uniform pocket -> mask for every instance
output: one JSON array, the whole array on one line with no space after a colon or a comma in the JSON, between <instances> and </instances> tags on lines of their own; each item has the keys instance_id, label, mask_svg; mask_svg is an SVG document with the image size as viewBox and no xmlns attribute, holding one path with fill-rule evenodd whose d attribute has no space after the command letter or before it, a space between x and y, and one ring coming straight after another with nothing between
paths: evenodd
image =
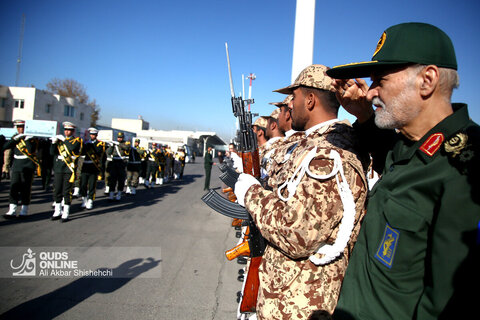
<instances>
[{"instance_id":1,"label":"uniform pocket","mask_svg":"<svg viewBox=\"0 0 480 320\"><path fill-rule=\"evenodd\" d=\"M406 272L404 271L414 272L423 269L427 245L428 225L425 219L413 210L389 197L385 202L383 214L385 220L383 230L382 227L378 230L382 234L374 255L375 260L392 270L392 272Z\"/></svg>"}]
</instances>

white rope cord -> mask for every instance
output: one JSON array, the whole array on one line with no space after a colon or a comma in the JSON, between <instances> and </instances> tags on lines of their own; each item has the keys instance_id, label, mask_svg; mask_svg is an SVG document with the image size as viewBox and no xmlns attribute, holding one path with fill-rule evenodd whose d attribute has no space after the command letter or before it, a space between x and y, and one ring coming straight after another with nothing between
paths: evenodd
<instances>
[{"instance_id":1,"label":"white rope cord","mask_svg":"<svg viewBox=\"0 0 480 320\"><path fill-rule=\"evenodd\" d=\"M355 212L355 204L352 193L344 174L341 158L337 151L331 150L329 158L335 161L332 171L328 174L324 175L317 175L311 172L309 168L310 163L316 155L318 147L314 147L305 157L289 179L278 188L277 193L280 199L286 202L293 196L305 173L314 179L325 180L330 178L335 175L338 189L344 210L343 215L336 240L332 245L322 244L316 252L324 255L321 259L313 255L309 257L310 261L316 265L324 265L329 263L341 255L349 240L354 226ZM285 198L282 194L285 187L287 193ZM338 172L342 180L340 183Z\"/></svg>"}]
</instances>

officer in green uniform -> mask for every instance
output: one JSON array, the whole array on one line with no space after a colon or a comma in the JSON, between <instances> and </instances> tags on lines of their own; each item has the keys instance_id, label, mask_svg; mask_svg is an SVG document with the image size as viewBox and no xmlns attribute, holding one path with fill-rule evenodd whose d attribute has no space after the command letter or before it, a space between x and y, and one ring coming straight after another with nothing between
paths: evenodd
<instances>
[{"instance_id":1,"label":"officer in green uniform","mask_svg":"<svg viewBox=\"0 0 480 320\"><path fill-rule=\"evenodd\" d=\"M98 130L95 128L88 128L90 140L84 144L82 151L81 159L83 159L83 163L81 171L81 182L80 193L82 197L82 206L89 210L93 208L93 200L95 200L97 180L101 179L102 161L105 150L105 143L101 141L97 140Z\"/></svg>"},{"instance_id":2,"label":"officer in green uniform","mask_svg":"<svg viewBox=\"0 0 480 320\"><path fill-rule=\"evenodd\" d=\"M19 214L19 217L25 217L28 213L28 207L30 203L31 191L35 170L39 163L36 156L36 152L38 145L38 140L30 136L25 136L24 131L25 125L25 121L21 120L15 120L14 125L17 129L17 134L12 137L9 141L4 144L4 149L13 149L13 162L11 170L11 182L9 200L9 211L4 215L7 219L15 216L17 207L19 200L22 204L22 208Z\"/></svg>"},{"instance_id":3,"label":"officer in green uniform","mask_svg":"<svg viewBox=\"0 0 480 320\"><path fill-rule=\"evenodd\" d=\"M121 200L121 196L124 188L126 176L126 165L128 158L130 152L131 146L127 145L124 139L124 132L118 132L117 137L117 141L112 142L112 143L108 148L106 152L107 154L107 158L113 159L107 169L109 171L110 175L108 182L109 186L109 200ZM118 192L115 195L115 190Z\"/></svg>"},{"instance_id":4,"label":"officer in green uniform","mask_svg":"<svg viewBox=\"0 0 480 320\"><path fill-rule=\"evenodd\" d=\"M55 220L61 218L63 222L67 221L69 217L72 197L72 190L75 179L76 171L76 165L78 158L81 154L83 146L83 140L79 137L75 137L74 134L76 126L70 122L64 122L63 125L65 136L61 135L58 135L52 138L51 154L54 156L54 213L51 220ZM63 198L63 211L61 207L62 202Z\"/></svg>"},{"instance_id":5,"label":"officer in green uniform","mask_svg":"<svg viewBox=\"0 0 480 320\"><path fill-rule=\"evenodd\" d=\"M125 193L135 195L136 193L136 188L138 187L139 179L139 175L141 168L141 156L145 151L139 147L140 141L139 139L135 139L134 146L131 148L128 160L127 167L127 176L126 180L127 184L127 189Z\"/></svg>"},{"instance_id":6,"label":"officer in green uniform","mask_svg":"<svg viewBox=\"0 0 480 320\"><path fill-rule=\"evenodd\" d=\"M213 162L212 151L212 147L208 145L207 150L207 151L204 156L205 179L204 190L209 190L210 186L210 182L211 172L212 167L215 163Z\"/></svg>"},{"instance_id":7,"label":"officer in green uniform","mask_svg":"<svg viewBox=\"0 0 480 320\"><path fill-rule=\"evenodd\" d=\"M458 86L457 63L452 41L444 32L432 25L421 23L405 23L390 27L382 35L371 61L335 67L327 71L328 75L338 79L335 84L338 99L346 109L357 117L355 125L362 144L372 154L374 168L383 175L371 192L364 221L347 270L334 319L471 319L477 313L479 278L479 247L478 228L480 217L479 163L480 127L469 119L466 105L450 103L452 90ZM351 79L370 76L373 84L369 87L362 79ZM372 103L378 108L373 112Z\"/></svg>"}]
</instances>

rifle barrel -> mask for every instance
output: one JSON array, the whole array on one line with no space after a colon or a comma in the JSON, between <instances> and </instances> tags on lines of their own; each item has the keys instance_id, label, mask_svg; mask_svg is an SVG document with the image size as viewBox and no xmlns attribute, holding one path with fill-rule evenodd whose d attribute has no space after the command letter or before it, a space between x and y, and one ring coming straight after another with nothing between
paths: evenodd
<instances>
[{"instance_id":1,"label":"rifle barrel","mask_svg":"<svg viewBox=\"0 0 480 320\"><path fill-rule=\"evenodd\" d=\"M232 98L236 97L235 96L233 84L233 82L231 70L229 55L228 47L228 43L226 41L225 43L226 53L228 66L229 78L231 93Z\"/></svg>"}]
</instances>

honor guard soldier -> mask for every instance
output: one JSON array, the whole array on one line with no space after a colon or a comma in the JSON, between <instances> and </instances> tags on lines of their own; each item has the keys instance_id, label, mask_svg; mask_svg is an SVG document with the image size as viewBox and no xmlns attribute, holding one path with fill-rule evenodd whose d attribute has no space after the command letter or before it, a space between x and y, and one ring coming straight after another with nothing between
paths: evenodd
<instances>
[{"instance_id":1,"label":"honor guard soldier","mask_svg":"<svg viewBox=\"0 0 480 320\"><path fill-rule=\"evenodd\" d=\"M346 267L360 228L360 223L365 213L365 203L368 189L365 174L368 164L368 155L359 153L355 146L355 133L348 121L337 120L339 104L332 90L332 79L326 76L327 67L320 65L311 65L303 70L292 85L276 91L285 94L293 94L292 124L295 130L304 131L304 135L285 162L273 171L276 183L271 190L264 189L253 176L241 173L235 187L235 194L239 203L245 206L258 228L269 244L265 250L259 270L259 289L256 309L258 319L317 319L331 316L336 305Z\"/></svg>"},{"instance_id":2,"label":"honor guard soldier","mask_svg":"<svg viewBox=\"0 0 480 320\"><path fill-rule=\"evenodd\" d=\"M148 149L147 154L147 162L148 160L147 166L145 182L145 186L148 188L153 187L160 165L158 155L157 143L153 142L150 149Z\"/></svg>"},{"instance_id":3,"label":"honor guard soldier","mask_svg":"<svg viewBox=\"0 0 480 320\"><path fill-rule=\"evenodd\" d=\"M254 122L252 126L252 128L255 134L256 134L259 153L260 158L261 158L263 153L265 144L268 140L268 138L266 134L266 128L268 124L268 122L266 118L262 116L259 116Z\"/></svg>"},{"instance_id":4,"label":"honor guard soldier","mask_svg":"<svg viewBox=\"0 0 480 320\"><path fill-rule=\"evenodd\" d=\"M24 131L25 125L25 121L21 120L15 120L14 125L17 130L17 134L12 137L11 140L5 143L4 149L13 149L13 161L11 169L11 176L9 202L9 210L4 216L8 218L15 216L18 203L21 200L22 206L19 216L24 218L28 213L28 207L30 203L31 191L34 175L36 168L39 164L36 154L38 143L37 139L30 136L25 136Z\"/></svg>"},{"instance_id":5,"label":"honor guard soldier","mask_svg":"<svg viewBox=\"0 0 480 320\"><path fill-rule=\"evenodd\" d=\"M159 160L159 167L156 178L155 183L156 184L161 185L165 182L164 177L169 175L166 171L166 168L167 158L169 158L166 151L166 146L160 146L162 147L158 149L157 156Z\"/></svg>"},{"instance_id":6,"label":"honor guard soldier","mask_svg":"<svg viewBox=\"0 0 480 320\"><path fill-rule=\"evenodd\" d=\"M109 166L109 173L110 173L108 185L109 185L109 200L121 200L121 196L124 188L126 176L126 165L128 158L130 152L131 146L127 145L124 139L124 132L118 132L117 137L117 141L112 142L111 146L107 150L107 157L110 157L112 160ZM116 196L115 194L115 190L117 190Z\"/></svg>"},{"instance_id":7,"label":"honor guard soldier","mask_svg":"<svg viewBox=\"0 0 480 320\"><path fill-rule=\"evenodd\" d=\"M140 166L139 179L139 184L144 184L146 179L147 168L148 162L148 150L147 150L139 145L137 148L138 153L139 152L141 164Z\"/></svg>"},{"instance_id":8,"label":"honor guard soldier","mask_svg":"<svg viewBox=\"0 0 480 320\"><path fill-rule=\"evenodd\" d=\"M126 193L134 195L136 194L136 188L138 187L139 179L139 175L141 168L141 155L145 151L139 148L140 141L139 139L135 139L134 145L131 149L129 155L127 166L127 175L126 179L127 185Z\"/></svg>"},{"instance_id":9,"label":"honor guard soldier","mask_svg":"<svg viewBox=\"0 0 480 320\"><path fill-rule=\"evenodd\" d=\"M470 119L466 104L451 103L452 92L459 84L454 46L447 34L433 25L422 23L403 23L388 28L381 35L371 61L352 63L327 70L327 74L338 79L334 84L338 99L348 112L358 118L354 125L362 147L372 154L374 169L382 175L369 194L366 217L346 273L334 319L478 319L478 289L480 285L480 127ZM370 77L372 82L369 87L362 77Z\"/></svg>"},{"instance_id":10,"label":"honor guard soldier","mask_svg":"<svg viewBox=\"0 0 480 320\"><path fill-rule=\"evenodd\" d=\"M101 178L102 160L105 150L105 143L101 141L97 140L98 130L95 128L88 128L90 140L84 144L81 157L83 160L83 165L81 171L81 180L80 193L82 197L82 206L88 210L92 209L96 194L96 189L97 181Z\"/></svg>"},{"instance_id":11,"label":"honor guard soldier","mask_svg":"<svg viewBox=\"0 0 480 320\"><path fill-rule=\"evenodd\" d=\"M51 220L55 220L61 218L63 222L68 220L69 216L72 197L72 190L75 179L76 171L76 165L78 158L81 154L83 146L83 140L79 137L74 136L76 126L70 122L64 122L63 125L65 136L61 135L58 135L52 138L51 154L54 156L54 213ZM63 211L62 208L62 199L63 201Z\"/></svg>"},{"instance_id":12,"label":"honor guard soldier","mask_svg":"<svg viewBox=\"0 0 480 320\"><path fill-rule=\"evenodd\" d=\"M273 161L273 157L279 147L281 147L284 143L284 133L279 127L278 118L280 114L280 108L276 108L269 117L265 117L267 121L266 133L269 138L269 140L265 143L262 154L260 157L260 161L261 181L263 186L266 187L269 175L269 171Z\"/></svg>"},{"instance_id":13,"label":"honor guard soldier","mask_svg":"<svg viewBox=\"0 0 480 320\"><path fill-rule=\"evenodd\" d=\"M183 177L183 173L185 162L185 153L182 147L179 147L175 155L174 166L174 178L175 180L180 179Z\"/></svg>"},{"instance_id":14,"label":"honor guard soldier","mask_svg":"<svg viewBox=\"0 0 480 320\"><path fill-rule=\"evenodd\" d=\"M170 147L168 145L164 148L163 152L165 159L165 165L163 171L162 169L163 174L162 176L164 180L163 182L168 182L173 175L172 173L174 170L174 154Z\"/></svg>"}]
</instances>

